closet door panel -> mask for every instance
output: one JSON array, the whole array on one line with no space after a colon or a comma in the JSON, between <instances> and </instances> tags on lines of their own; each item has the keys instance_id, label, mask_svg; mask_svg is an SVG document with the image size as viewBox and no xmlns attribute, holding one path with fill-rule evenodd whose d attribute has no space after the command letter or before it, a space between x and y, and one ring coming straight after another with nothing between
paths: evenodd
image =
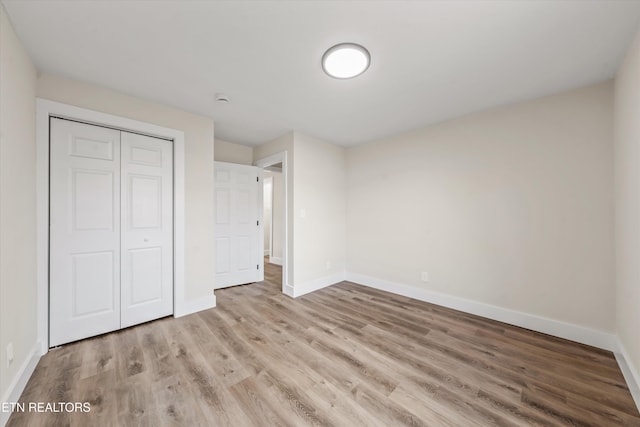
<instances>
[{"instance_id":1,"label":"closet door panel","mask_svg":"<svg viewBox=\"0 0 640 427\"><path fill-rule=\"evenodd\" d=\"M120 131L59 119L51 118L50 157L50 346L54 346L118 329L120 323Z\"/></svg>"},{"instance_id":2,"label":"closet door panel","mask_svg":"<svg viewBox=\"0 0 640 427\"><path fill-rule=\"evenodd\" d=\"M121 202L122 206L121 307L121 326L125 327L173 314L173 221L172 142L141 135L122 132L122 169Z\"/></svg>"}]
</instances>

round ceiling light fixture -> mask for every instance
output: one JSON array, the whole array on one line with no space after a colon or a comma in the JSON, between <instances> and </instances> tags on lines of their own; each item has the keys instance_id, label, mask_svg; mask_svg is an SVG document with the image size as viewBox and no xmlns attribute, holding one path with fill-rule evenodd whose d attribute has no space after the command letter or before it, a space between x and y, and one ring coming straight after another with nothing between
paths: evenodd
<instances>
[{"instance_id":1,"label":"round ceiling light fixture","mask_svg":"<svg viewBox=\"0 0 640 427\"><path fill-rule=\"evenodd\" d=\"M324 54L322 58L322 67L324 72L331 77L339 79L349 79L357 76L365 72L368 68L370 64L370 54L363 46L353 43L341 43L329 48Z\"/></svg>"}]
</instances>

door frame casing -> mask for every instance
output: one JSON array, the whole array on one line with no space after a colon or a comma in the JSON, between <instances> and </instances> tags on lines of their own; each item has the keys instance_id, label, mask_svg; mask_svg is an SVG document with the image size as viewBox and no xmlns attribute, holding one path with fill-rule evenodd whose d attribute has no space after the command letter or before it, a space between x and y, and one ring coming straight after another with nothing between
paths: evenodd
<instances>
[{"instance_id":1,"label":"door frame casing","mask_svg":"<svg viewBox=\"0 0 640 427\"><path fill-rule=\"evenodd\" d=\"M293 297L293 287L289 285L288 280L289 256L289 244L288 240L289 232L289 195L287 159L288 155L287 151L282 151L253 162L254 166L258 166L262 169L282 162L282 173L284 214L283 237L282 272L282 292L287 295Z\"/></svg>"},{"instance_id":2,"label":"door frame casing","mask_svg":"<svg viewBox=\"0 0 640 427\"><path fill-rule=\"evenodd\" d=\"M174 129L61 103L36 97L36 240L37 254L36 258L37 274L37 334L42 356L49 351L49 172L49 120L51 116L65 118L95 125L110 127L125 131L130 131L173 141L173 202L174 224L173 236L174 242L173 260L174 266L174 318L189 313L185 298L185 259L184 252L185 230L184 200L185 196L185 177L184 132Z\"/></svg>"}]
</instances>

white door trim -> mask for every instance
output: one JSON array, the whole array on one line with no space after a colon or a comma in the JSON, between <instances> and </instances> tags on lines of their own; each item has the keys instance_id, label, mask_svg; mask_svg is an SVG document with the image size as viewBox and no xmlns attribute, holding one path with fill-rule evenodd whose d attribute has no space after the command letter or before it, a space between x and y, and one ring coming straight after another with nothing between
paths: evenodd
<instances>
[{"instance_id":1,"label":"white door trim","mask_svg":"<svg viewBox=\"0 0 640 427\"><path fill-rule=\"evenodd\" d=\"M177 130L65 104L36 97L36 201L37 205L36 220L37 264L37 329L38 339L41 344L41 354L47 353L49 346L48 268L49 250L49 116L56 116L76 120L90 124L101 125L167 139L173 140L174 162L174 318L188 313L189 307L185 300L184 244L185 234L184 198L185 186L184 132Z\"/></svg>"},{"instance_id":2,"label":"white door trim","mask_svg":"<svg viewBox=\"0 0 640 427\"><path fill-rule=\"evenodd\" d=\"M254 162L254 165L263 169L270 166L280 163L282 163L282 176L284 200L284 214L283 237L282 272L282 292L293 297L293 287L288 282L289 252L288 244L289 224L289 197L287 161L287 151L283 151L258 160Z\"/></svg>"}]
</instances>

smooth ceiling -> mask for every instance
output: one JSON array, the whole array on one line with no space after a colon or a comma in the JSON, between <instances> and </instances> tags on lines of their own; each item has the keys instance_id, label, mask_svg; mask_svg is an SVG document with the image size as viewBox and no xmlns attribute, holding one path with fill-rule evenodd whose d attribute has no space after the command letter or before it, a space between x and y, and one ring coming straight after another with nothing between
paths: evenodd
<instances>
[{"instance_id":1,"label":"smooth ceiling","mask_svg":"<svg viewBox=\"0 0 640 427\"><path fill-rule=\"evenodd\" d=\"M477 111L574 88L613 77L638 26L640 1L179 1L32 1L4 0L17 33L40 70L104 86L122 92L214 118L217 138L248 145L258 145L293 129L347 147ZM326 49L339 42L357 42L372 52L371 68L363 75L353 80L333 80L322 73L320 59ZM223 92L231 96L232 103L222 106L214 101L215 92Z\"/></svg>"}]
</instances>

